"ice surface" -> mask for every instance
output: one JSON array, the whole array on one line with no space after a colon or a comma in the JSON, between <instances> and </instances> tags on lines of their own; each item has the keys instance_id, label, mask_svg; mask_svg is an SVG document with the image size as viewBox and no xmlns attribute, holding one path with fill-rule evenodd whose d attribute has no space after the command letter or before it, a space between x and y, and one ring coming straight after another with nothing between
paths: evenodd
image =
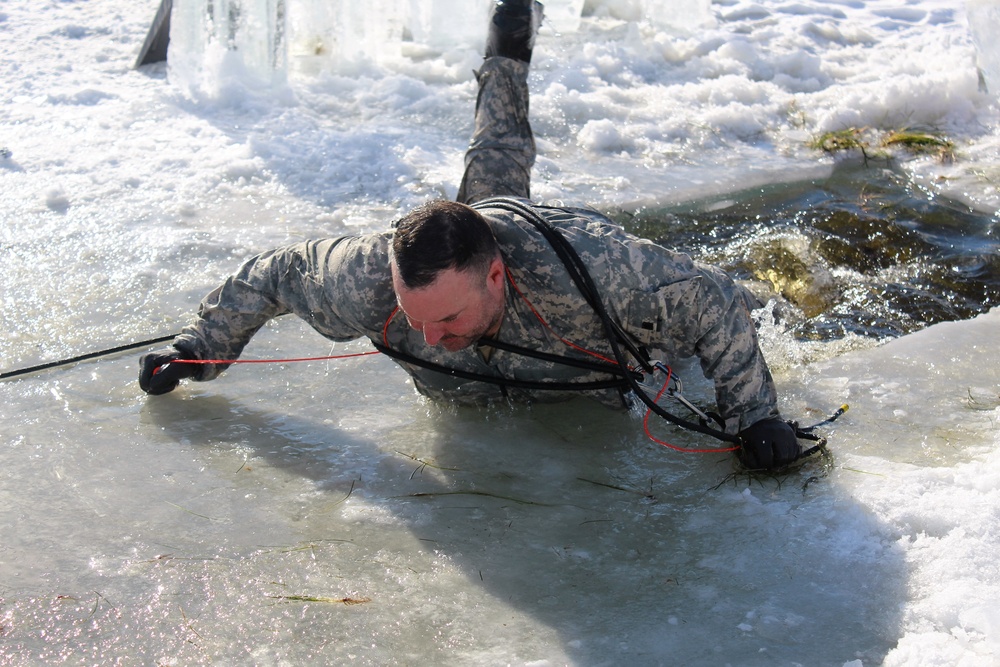
<instances>
[{"instance_id":1,"label":"ice surface","mask_svg":"<svg viewBox=\"0 0 1000 667\"><path fill-rule=\"evenodd\" d=\"M452 410L422 402L392 363L374 359L233 369L221 380L154 400L136 390L136 355L109 358L0 384L0 665L73 663L208 664L611 664L996 665L1000 464L997 338L1000 314L995 312L862 351L767 339L785 412L816 421L845 400L852 408L828 433L833 457L777 483L726 482L728 459L677 456L649 443L634 419L580 404L486 411ZM405 209L456 190L475 97L472 56L425 50L334 77L323 71L289 77L293 98L252 92L253 74L213 51L221 68L193 73L194 84L218 89L221 71L241 85L191 101L159 65L137 72L131 66L158 3L118 0L48 3L6 0L0 10L3 98L0 140L0 355L7 369L174 331L193 314L201 297L249 255L287 242L384 228ZM983 227L996 228L1000 151L996 100L978 92L969 24L955 2L727 2L714 4L718 25L683 35L619 19L608 2L593 2L577 33L541 37L534 57L532 115L540 146L535 195L614 206L643 201L665 205L701 197L721 208L744 189L827 175L834 162L806 147L812 134L856 122L884 128L908 120L948 131L963 146L958 161L898 157L899 178L916 173L929 194L950 193L983 212ZM331 346L296 321L278 321L257 336L247 354L259 358L360 350L361 345Z\"/></svg>"}]
</instances>

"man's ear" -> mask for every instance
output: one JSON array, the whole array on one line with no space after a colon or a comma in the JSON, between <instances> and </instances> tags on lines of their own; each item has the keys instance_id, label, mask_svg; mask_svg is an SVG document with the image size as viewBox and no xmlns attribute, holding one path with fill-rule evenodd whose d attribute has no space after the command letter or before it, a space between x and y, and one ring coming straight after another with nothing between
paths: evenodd
<instances>
[{"instance_id":1,"label":"man's ear","mask_svg":"<svg viewBox=\"0 0 1000 667\"><path fill-rule=\"evenodd\" d=\"M488 270L486 278L486 286L489 291L503 290L505 279L505 268L501 257L497 256L491 263Z\"/></svg>"}]
</instances>

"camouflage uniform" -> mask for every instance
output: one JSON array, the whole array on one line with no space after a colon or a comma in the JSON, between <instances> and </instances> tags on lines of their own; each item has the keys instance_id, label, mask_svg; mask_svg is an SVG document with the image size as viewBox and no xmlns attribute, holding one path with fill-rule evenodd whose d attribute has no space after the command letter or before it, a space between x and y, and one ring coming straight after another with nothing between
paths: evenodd
<instances>
[{"instance_id":1,"label":"camouflage uniform","mask_svg":"<svg viewBox=\"0 0 1000 667\"><path fill-rule=\"evenodd\" d=\"M540 381L597 379L608 375L494 348L470 347L454 353L427 345L421 332L411 329L397 306L389 269L391 232L306 242L260 254L204 299L197 322L185 328L174 345L200 359L236 359L252 336L271 318L290 313L301 317L322 335L337 342L366 337L395 350L451 368L498 377ZM635 237L593 210L532 206L568 239L588 268L609 314L656 359L671 360L696 355L716 387L717 403L728 432L735 433L766 417L777 416L775 387L759 348L749 311L754 299L720 270L694 263L689 257ZM611 357L604 326L569 276L558 256L539 231L513 212L487 203L480 210L494 230L508 274L505 312L497 340L566 357L588 358L571 344ZM495 194L526 196L535 147L527 123L527 64L503 58L490 58L478 74L481 87L477 108L476 129L459 198L470 203ZM430 397L474 404L504 398L520 401L564 399L579 392L512 388L454 377L398 360L411 375L418 391ZM606 405L622 407L624 398L617 389L587 391ZM226 365L201 365L196 380L216 378Z\"/></svg>"}]
</instances>

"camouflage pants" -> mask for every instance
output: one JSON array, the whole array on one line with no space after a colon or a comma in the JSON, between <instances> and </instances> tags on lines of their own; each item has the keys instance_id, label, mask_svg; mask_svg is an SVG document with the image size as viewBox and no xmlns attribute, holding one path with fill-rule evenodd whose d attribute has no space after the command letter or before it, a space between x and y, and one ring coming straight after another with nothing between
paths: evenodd
<instances>
[{"instance_id":1,"label":"camouflage pants","mask_svg":"<svg viewBox=\"0 0 1000 667\"><path fill-rule=\"evenodd\" d=\"M457 200L463 203L470 204L492 196L510 196L530 198L530 174L536 155L535 143L528 118L529 100L527 84L528 63L498 56L487 59L476 74L479 85L475 116L475 129L465 160L466 167Z\"/></svg>"}]
</instances>

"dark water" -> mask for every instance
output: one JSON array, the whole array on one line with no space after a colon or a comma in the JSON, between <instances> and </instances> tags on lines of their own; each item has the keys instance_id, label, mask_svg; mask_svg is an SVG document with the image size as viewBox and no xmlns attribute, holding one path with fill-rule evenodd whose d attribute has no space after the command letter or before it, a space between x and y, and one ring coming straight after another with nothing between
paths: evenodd
<instances>
[{"instance_id":1,"label":"dark water","mask_svg":"<svg viewBox=\"0 0 1000 667\"><path fill-rule=\"evenodd\" d=\"M686 210L618 213L613 216L633 232L722 267L740 279L753 281L762 295L781 294L781 311L795 335L803 339L830 340L849 333L878 338L901 336L941 321L967 319L1000 304L1000 220L995 216L984 215L950 201L932 197L908 184L905 178L885 168L855 167L841 169L829 180L744 193L725 208L714 212L690 208Z\"/></svg>"}]
</instances>

